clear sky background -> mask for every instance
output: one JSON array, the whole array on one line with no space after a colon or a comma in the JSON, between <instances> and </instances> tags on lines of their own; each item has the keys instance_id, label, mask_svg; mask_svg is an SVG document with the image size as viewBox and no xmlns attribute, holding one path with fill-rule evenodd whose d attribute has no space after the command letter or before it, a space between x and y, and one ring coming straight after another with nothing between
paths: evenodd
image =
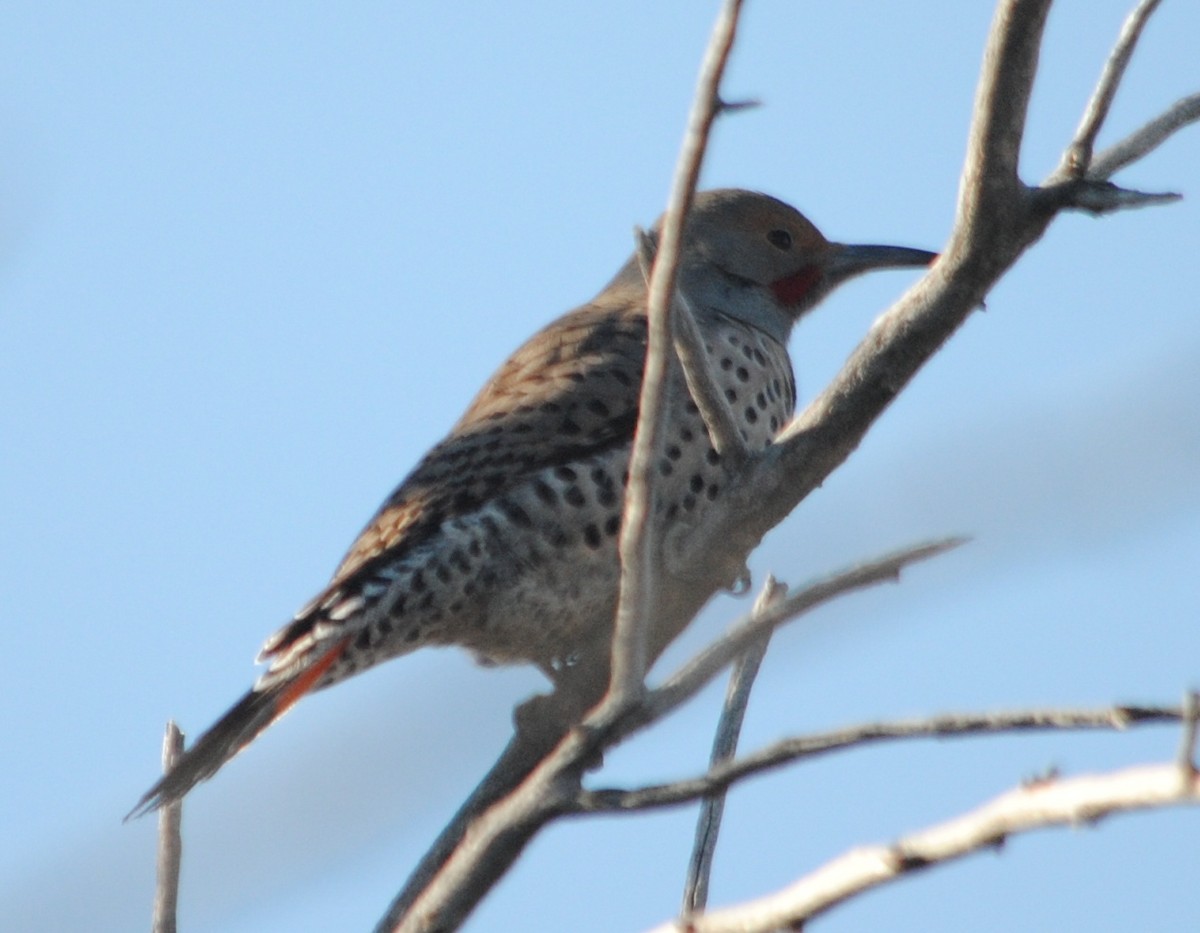
<instances>
[{"instance_id":1,"label":"clear sky background","mask_svg":"<svg viewBox=\"0 0 1200 933\"><path fill-rule=\"evenodd\" d=\"M0 5L0 637L6 664L0 683L0 930L129 931L149 925L155 821L119 822L156 774L165 719L197 735L252 682L257 646L321 585L376 505L455 420L483 380L528 333L598 290L631 250L631 229L660 213L715 3L84 3L15 1ZM972 545L794 625L776 640L749 712L744 747L866 719L1035 705L1171 702L1200 681L1200 130L1191 130L1119 178L1129 185L1190 194L1181 204L1106 218L1062 217L883 418L854 457L764 543L751 565L794 583L909 542L951 533L973 534ZM309 700L188 800L180 929L229 932L368 930L433 836L507 740L511 707L542 686L533 670L481 671L457 651L423 651ZM752 1L724 89L766 104L719 125L704 184L760 188L797 204L832 238L940 248L948 234L990 2L839 3ZM711 892L717 905L769 891L848 848L940 821L1054 765L1069 775L1173 756L1178 730L1157 727L1122 736L1003 738L866 749L751 781L732 794ZM1174 811L1037 835L873 894L821 921L822 931L1180 930L1195 922L1198 812ZM560 824L543 834L470 922L473 930L639 930L675 912L695 818L691 810ZM1024 152L1024 176L1034 182L1054 167L1131 0L1061 0L1052 14ZM1150 27L1111 117L1109 143L1199 85L1200 5L1168 0ZM803 397L812 398L912 274L894 271L849 285L800 328L792 344ZM596 784L635 784L688 775L702 768L722 690L718 685L662 727L614 754ZM749 606L729 598L711 608L660 672Z\"/></svg>"}]
</instances>

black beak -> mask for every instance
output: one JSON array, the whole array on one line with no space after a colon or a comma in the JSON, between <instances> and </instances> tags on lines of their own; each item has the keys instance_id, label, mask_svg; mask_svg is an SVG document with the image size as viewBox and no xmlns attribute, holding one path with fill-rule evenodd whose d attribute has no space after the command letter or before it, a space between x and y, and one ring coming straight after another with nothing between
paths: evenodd
<instances>
[{"instance_id":1,"label":"black beak","mask_svg":"<svg viewBox=\"0 0 1200 933\"><path fill-rule=\"evenodd\" d=\"M829 285L839 284L862 273L879 269L921 267L930 265L939 255L929 251L904 247L881 245L865 245L831 244L832 250L824 265L826 281Z\"/></svg>"}]
</instances>

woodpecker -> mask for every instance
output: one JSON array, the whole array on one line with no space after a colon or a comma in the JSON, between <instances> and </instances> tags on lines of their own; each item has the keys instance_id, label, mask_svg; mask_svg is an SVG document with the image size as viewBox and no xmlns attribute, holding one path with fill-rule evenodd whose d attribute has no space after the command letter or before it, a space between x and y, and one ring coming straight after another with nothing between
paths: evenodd
<instances>
[{"instance_id":1,"label":"woodpecker","mask_svg":"<svg viewBox=\"0 0 1200 933\"><path fill-rule=\"evenodd\" d=\"M324 589L266 641L257 659L267 667L253 687L137 802L131 818L181 798L198 782L209 777L303 696L424 645L461 645L486 663L533 663L554 680L574 657L608 650L619 587L618 535L647 344L647 287L635 256L594 299L549 324L520 347L487 382L449 434L424 457L366 525ZM677 283L697 319L710 366L747 446L757 450L769 445L794 412L796 391L787 344L793 325L838 285L869 270L927 266L937 254L903 247L841 244L829 241L798 210L770 196L737 188L698 193L685 226ZM654 470L657 507L674 530L697 522L722 493L729 479L676 360L672 359L665 386L664 448Z\"/></svg>"}]
</instances>

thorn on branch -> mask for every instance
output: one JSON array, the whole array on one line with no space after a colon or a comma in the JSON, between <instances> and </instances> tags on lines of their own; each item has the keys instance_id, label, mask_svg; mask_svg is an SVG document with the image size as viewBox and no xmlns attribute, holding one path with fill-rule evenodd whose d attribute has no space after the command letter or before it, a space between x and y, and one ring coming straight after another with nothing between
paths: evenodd
<instances>
[{"instance_id":1,"label":"thorn on branch","mask_svg":"<svg viewBox=\"0 0 1200 933\"><path fill-rule=\"evenodd\" d=\"M1188 793L1197 774L1195 758L1198 730L1200 726L1200 693L1194 690L1186 692L1182 707L1183 732L1178 755L1184 791Z\"/></svg>"},{"instance_id":2,"label":"thorn on branch","mask_svg":"<svg viewBox=\"0 0 1200 933\"><path fill-rule=\"evenodd\" d=\"M1099 216L1118 211L1176 202L1182 199L1182 194L1171 192L1154 193L1122 188L1110 182L1088 179L1079 179L1047 185L1034 190L1034 198L1042 207L1051 211L1076 210Z\"/></svg>"},{"instance_id":3,"label":"thorn on branch","mask_svg":"<svg viewBox=\"0 0 1200 933\"><path fill-rule=\"evenodd\" d=\"M717 96L715 103L716 110L718 115L745 111L754 109L762 106L762 101L755 99L747 99L736 101L726 101Z\"/></svg>"},{"instance_id":4,"label":"thorn on branch","mask_svg":"<svg viewBox=\"0 0 1200 933\"><path fill-rule=\"evenodd\" d=\"M1022 780L1021 786L1026 789L1032 789L1049 785L1057 781L1061 775L1060 767L1052 764L1040 773L1029 776Z\"/></svg>"}]
</instances>

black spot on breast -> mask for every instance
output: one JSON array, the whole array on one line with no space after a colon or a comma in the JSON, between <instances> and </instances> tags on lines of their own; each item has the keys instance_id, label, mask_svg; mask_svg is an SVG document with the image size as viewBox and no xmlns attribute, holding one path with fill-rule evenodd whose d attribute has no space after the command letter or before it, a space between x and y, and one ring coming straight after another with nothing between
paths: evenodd
<instances>
[{"instance_id":1,"label":"black spot on breast","mask_svg":"<svg viewBox=\"0 0 1200 933\"><path fill-rule=\"evenodd\" d=\"M727 357L723 357L720 362L720 368L724 371L728 371L733 368L733 362L731 358Z\"/></svg>"},{"instance_id":2,"label":"black spot on breast","mask_svg":"<svg viewBox=\"0 0 1200 933\"><path fill-rule=\"evenodd\" d=\"M599 399L593 398L587 402L585 407L591 412L602 418L606 418L610 416L609 406Z\"/></svg>"},{"instance_id":3,"label":"black spot on breast","mask_svg":"<svg viewBox=\"0 0 1200 933\"><path fill-rule=\"evenodd\" d=\"M735 374L738 380L744 383L749 381L750 375L748 370L744 367L739 366L736 370Z\"/></svg>"},{"instance_id":4,"label":"black spot on breast","mask_svg":"<svg viewBox=\"0 0 1200 933\"><path fill-rule=\"evenodd\" d=\"M600 531L594 523L589 523L584 530L584 539L589 548L596 549L601 545L602 539Z\"/></svg>"},{"instance_id":5,"label":"black spot on breast","mask_svg":"<svg viewBox=\"0 0 1200 933\"><path fill-rule=\"evenodd\" d=\"M693 474L689 481L689 486L693 493L700 493L704 488L705 484L703 476L699 474Z\"/></svg>"},{"instance_id":6,"label":"black spot on breast","mask_svg":"<svg viewBox=\"0 0 1200 933\"><path fill-rule=\"evenodd\" d=\"M606 520L604 526L604 531L607 536L615 536L620 529L621 519L620 515L611 515Z\"/></svg>"},{"instance_id":7,"label":"black spot on breast","mask_svg":"<svg viewBox=\"0 0 1200 933\"><path fill-rule=\"evenodd\" d=\"M679 460L682 455L681 449L675 445L669 445L665 452L667 457L672 460Z\"/></svg>"},{"instance_id":8,"label":"black spot on breast","mask_svg":"<svg viewBox=\"0 0 1200 933\"><path fill-rule=\"evenodd\" d=\"M726 399L730 402L736 402L737 398L737 393L734 389L730 388L725 390L725 395Z\"/></svg>"},{"instance_id":9,"label":"black spot on breast","mask_svg":"<svg viewBox=\"0 0 1200 933\"><path fill-rule=\"evenodd\" d=\"M555 468L554 474L557 478L566 482L574 482L577 478L577 474L575 470L568 466L560 466Z\"/></svg>"},{"instance_id":10,"label":"black spot on breast","mask_svg":"<svg viewBox=\"0 0 1200 933\"><path fill-rule=\"evenodd\" d=\"M370 648L371 644L371 632L369 628L364 628L357 636L354 640L355 647L360 650L366 650Z\"/></svg>"},{"instance_id":11,"label":"black spot on breast","mask_svg":"<svg viewBox=\"0 0 1200 933\"><path fill-rule=\"evenodd\" d=\"M501 512L511 521L519 527L526 528L531 527L533 523L531 518L524 508L517 503L506 497L503 497L497 500L497 505Z\"/></svg>"},{"instance_id":12,"label":"black spot on breast","mask_svg":"<svg viewBox=\"0 0 1200 933\"><path fill-rule=\"evenodd\" d=\"M744 416L749 423L756 423L758 418L758 413L756 409L752 407L747 407L744 412Z\"/></svg>"},{"instance_id":13,"label":"black spot on breast","mask_svg":"<svg viewBox=\"0 0 1200 933\"><path fill-rule=\"evenodd\" d=\"M415 572L410 580L409 588L416 593L422 593L428 588L422 571Z\"/></svg>"},{"instance_id":14,"label":"black spot on breast","mask_svg":"<svg viewBox=\"0 0 1200 933\"><path fill-rule=\"evenodd\" d=\"M710 447L705 454L705 458L708 463L712 465L717 465L720 461L720 454L714 449Z\"/></svg>"},{"instance_id":15,"label":"black spot on breast","mask_svg":"<svg viewBox=\"0 0 1200 933\"><path fill-rule=\"evenodd\" d=\"M576 507L583 507L586 503L586 498L581 489L577 486L570 486L564 491L563 496L564 500L570 505Z\"/></svg>"},{"instance_id":16,"label":"black spot on breast","mask_svg":"<svg viewBox=\"0 0 1200 933\"><path fill-rule=\"evenodd\" d=\"M569 435L579 434L582 430L581 426L573 419L569 417L563 420L560 424L559 429L562 433Z\"/></svg>"},{"instance_id":17,"label":"black spot on breast","mask_svg":"<svg viewBox=\"0 0 1200 933\"><path fill-rule=\"evenodd\" d=\"M542 502L548 505L553 505L557 503L557 495L553 487L541 479L536 479L533 486L535 493Z\"/></svg>"}]
</instances>

